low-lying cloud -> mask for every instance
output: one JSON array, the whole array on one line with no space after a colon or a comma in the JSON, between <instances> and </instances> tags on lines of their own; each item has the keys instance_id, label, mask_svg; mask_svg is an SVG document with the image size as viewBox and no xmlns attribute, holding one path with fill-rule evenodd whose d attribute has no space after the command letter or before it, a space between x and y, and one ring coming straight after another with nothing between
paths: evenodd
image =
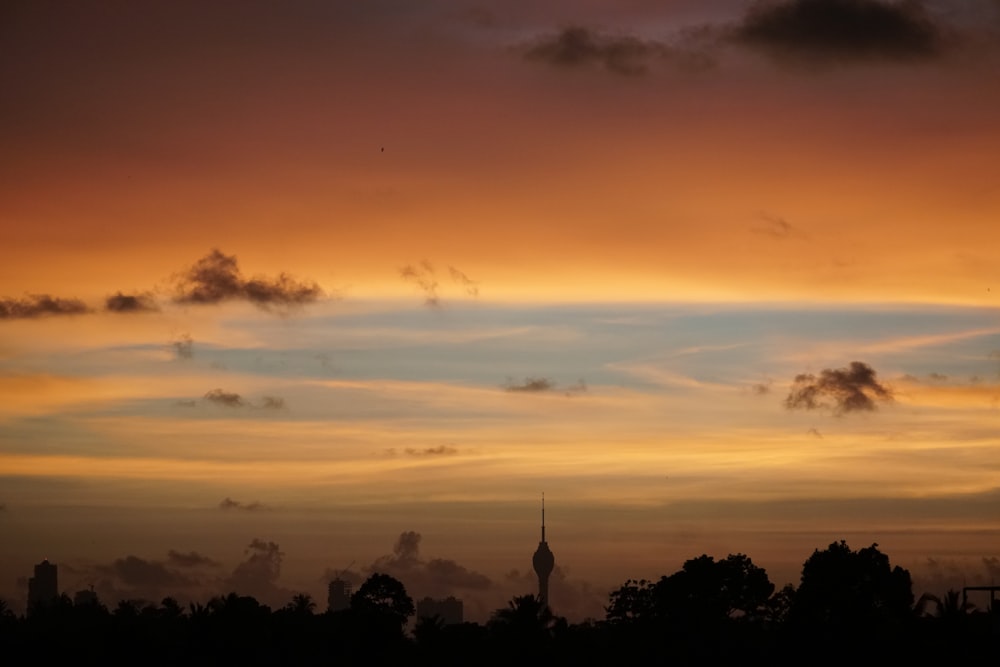
<instances>
[{"instance_id":1,"label":"low-lying cloud","mask_svg":"<svg viewBox=\"0 0 1000 667\"><path fill-rule=\"evenodd\" d=\"M167 555L167 563L172 566L185 568L208 567L218 567L222 564L207 556L205 556L195 551L191 551L186 553L171 549Z\"/></svg>"},{"instance_id":2,"label":"low-lying cloud","mask_svg":"<svg viewBox=\"0 0 1000 667\"><path fill-rule=\"evenodd\" d=\"M21 299L5 298L0 300L0 319L29 319L47 316L70 315L84 314L91 311L84 302L78 299L54 297L47 294L33 294Z\"/></svg>"},{"instance_id":3,"label":"low-lying cloud","mask_svg":"<svg viewBox=\"0 0 1000 667\"><path fill-rule=\"evenodd\" d=\"M372 573L377 572L389 574L401 580L412 597L419 598L428 596L437 598L455 595L461 597L462 591L484 591L492 588L493 582L488 576L469 569L450 559L442 558L422 559L420 553L421 533L414 531L403 531L393 547L393 553L378 558L364 570Z\"/></svg>"},{"instance_id":4,"label":"low-lying cloud","mask_svg":"<svg viewBox=\"0 0 1000 667\"><path fill-rule=\"evenodd\" d=\"M244 503L233 499L227 496L219 504L219 508L223 510L236 510L248 512L254 512L269 509L266 505L258 501L254 501L249 503Z\"/></svg>"},{"instance_id":5,"label":"low-lying cloud","mask_svg":"<svg viewBox=\"0 0 1000 667\"><path fill-rule=\"evenodd\" d=\"M120 291L106 298L104 311L116 313L130 313L157 312L160 310L152 294L150 293L126 294Z\"/></svg>"},{"instance_id":6,"label":"low-lying cloud","mask_svg":"<svg viewBox=\"0 0 1000 667\"><path fill-rule=\"evenodd\" d=\"M235 255L226 255L214 248L210 253L200 259L176 280L174 301L183 304L216 304L227 301L244 300L263 308L297 306L314 302L324 295L317 283L299 281L283 272L275 278L257 277L245 279L242 275Z\"/></svg>"},{"instance_id":7,"label":"low-lying cloud","mask_svg":"<svg viewBox=\"0 0 1000 667\"><path fill-rule=\"evenodd\" d=\"M843 414L860 411L874 411L877 407L877 402L890 402L893 398L892 390L878 381L876 371L870 366L862 362L854 361L847 368L835 369L824 369L818 376L811 374L801 374L796 376L790 391L785 400L785 406L789 409L803 409L810 410L832 407L837 414Z\"/></svg>"}]
</instances>

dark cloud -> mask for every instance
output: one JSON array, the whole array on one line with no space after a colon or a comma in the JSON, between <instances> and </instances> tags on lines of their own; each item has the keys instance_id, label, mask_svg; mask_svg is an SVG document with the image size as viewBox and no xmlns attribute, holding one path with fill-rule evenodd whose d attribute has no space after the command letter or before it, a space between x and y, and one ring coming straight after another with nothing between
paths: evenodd
<instances>
[{"instance_id":1,"label":"dark cloud","mask_svg":"<svg viewBox=\"0 0 1000 667\"><path fill-rule=\"evenodd\" d=\"M408 265L400 269L400 275L405 281L410 282L417 286L425 294L425 304L430 307L436 307L440 305L440 300L438 294L438 290L439 286L434 268L432 264L424 259L419 265Z\"/></svg>"},{"instance_id":2,"label":"dark cloud","mask_svg":"<svg viewBox=\"0 0 1000 667\"><path fill-rule=\"evenodd\" d=\"M570 26L555 34L543 36L524 48L524 58L562 67L600 66L613 73L625 75L637 75L647 73L649 59L666 53L667 49L658 42L646 41L627 35L614 36L602 34L584 27Z\"/></svg>"},{"instance_id":3,"label":"dark cloud","mask_svg":"<svg viewBox=\"0 0 1000 667\"><path fill-rule=\"evenodd\" d=\"M933 372L928 375L929 379L935 382L945 382L949 379L947 375L935 372Z\"/></svg>"},{"instance_id":4,"label":"dark cloud","mask_svg":"<svg viewBox=\"0 0 1000 667\"><path fill-rule=\"evenodd\" d=\"M226 392L218 388L210 391L204 395L204 399L218 405L229 407L241 407L246 404L242 397L236 393Z\"/></svg>"},{"instance_id":5,"label":"dark cloud","mask_svg":"<svg viewBox=\"0 0 1000 667\"><path fill-rule=\"evenodd\" d=\"M551 391L555 389L556 383L548 378L540 377L529 377L520 383L515 383L510 379L505 383L504 387L505 391L512 392L519 392L538 393Z\"/></svg>"},{"instance_id":6,"label":"dark cloud","mask_svg":"<svg viewBox=\"0 0 1000 667\"><path fill-rule=\"evenodd\" d=\"M218 567L222 564L195 551L185 553L170 549L168 552L167 560L168 564L176 567L191 568L203 566L214 567Z\"/></svg>"},{"instance_id":7,"label":"dark cloud","mask_svg":"<svg viewBox=\"0 0 1000 667\"><path fill-rule=\"evenodd\" d=\"M131 555L124 558L116 560L110 565L95 568L103 574L113 577L126 587L137 589L149 589L162 590L171 588L186 587L192 585L193 581L182 574L170 569L162 562L147 560Z\"/></svg>"},{"instance_id":8,"label":"dark cloud","mask_svg":"<svg viewBox=\"0 0 1000 667\"><path fill-rule=\"evenodd\" d=\"M810 428L807 432L807 434L811 435L817 438L822 439L823 437L821 433L818 429L814 428Z\"/></svg>"},{"instance_id":9,"label":"dark cloud","mask_svg":"<svg viewBox=\"0 0 1000 667\"><path fill-rule=\"evenodd\" d=\"M755 395L761 396L769 394L771 390L771 381L768 382L756 383L750 386L751 392Z\"/></svg>"},{"instance_id":10,"label":"dark cloud","mask_svg":"<svg viewBox=\"0 0 1000 667\"><path fill-rule=\"evenodd\" d=\"M871 411L876 409L876 401L892 401L892 392L890 388L878 382L875 370L863 362L853 361L848 368L836 369L824 369L818 377L812 374L801 374L796 376L789 394L784 401L788 409L803 408L809 410L830 406L825 400L832 400L835 411L839 414L860 411Z\"/></svg>"},{"instance_id":11,"label":"dark cloud","mask_svg":"<svg viewBox=\"0 0 1000 667\"><path fill-rule=\"evenodd\" d=\"M284 399L280 397L266 395L262 397L259 407L263 409L267 409L278 410L286 408L286 403Z\"/></svg>"},{"instance_id":12,"label":"dark cloud","mask_svg":"<svg viewBox=\"0 0 1000 667\"><path fill-rule=\"evenodd\" d=\"M22 299L0 299L0 319L28 319L51 315L76 315L90 312L89 308L79 299L67 299L55 297L45 294L40 295L29 295Z\"/></svg>"},{"instance_id":13,"label":"dark cloud","mask_svg":"<svg viewBox=\"0 0 1000 667\"><path fill-rule=\"evenodd\" d=\"M193 344L193 339L189 334L185 333L180 336L169 344L174 350L177 359L182 360L192 359L194 355Z\"/></svg>"},{"instance_id":14,"label":"dark cloud","mask_svg":"<svg viewBox=\"0 0 1000 667\"><path fill-rule=\"evenodd\" d=\"M878 0L762 0L752 5L733 32L733 38L738 42L767 51L775 55L816 62L885 60L901 61L932 57L942 51L943 29L937 25L919 1L889 2Z\"/></svg>"},{"instance_id":15,"label":"dark cloud","mask_svg":"<svg viewBox=\"0 0 1000 667\"><path fill-rule=\"evenodd\" d=\"M235 255L228 256L214 248L210 253L196 262L188 271L178 278L174 300L179 303L202 304L214 304L232 300L246 300L262 308L296 306L314 302L324 294L316 283L297 281L284 272L274 279L259 277L246 280L242 277Z\"/></svg>"},{"instance_id":16,"label":"dark cloud","mask_svg":"<svg viewBox=\"0 0 1000 667\"><path fill-rule=\"evenodd\" d=\"M292 593L277 587L284 555L277 543L254 538L244 551L245 560L239 563L225 583L229 591L252 595L265 604L280 604L286 602Z\"/></svg>"},{"instance_id":17,"label":"dark cloud","mask_svg":"<svg viewBox=\"0 0 1000 667\"><path fill-rule=\"evenodd\" d=\"M453 282L457 283L463 287L468 295L473 296L479 296L479 291L478 282L471 279L463 272L449 265L448 269Z\"/></svg>"},{"instance_id":18,"label":"dark cloud","mask_svg":"<svg viewBox=\"0 0 1000 667\"><path fill-rule=\"evenodd\" d=\"M187 399L183 399L175 402L174 405L178 407L192 408L196 407L197 404L195 400Z\"/></svg>"},{"instance_id":19,"label":"dark cloud","mask_svg":"<svg viewBox=\"0 0 1000 667\"><path fill-rule=\"evenodd\" d=\"M105 305L105 310L109 312L122 313L155 312L160 311L151 293L125 294L120 291L106 298Z\"/></svg>"},{"instance_id":20,"label":"dark cloud","mask_svg":"<svg viewBox=\"0 0 1000 667\"><path fill-rule=\"evenodd\" d=\"M267 506L257 500L250 503L245 503L226 497L219 504L219 508L225 510L238 510L250 512L266 510Z\"/></svg>"}]
</instances>

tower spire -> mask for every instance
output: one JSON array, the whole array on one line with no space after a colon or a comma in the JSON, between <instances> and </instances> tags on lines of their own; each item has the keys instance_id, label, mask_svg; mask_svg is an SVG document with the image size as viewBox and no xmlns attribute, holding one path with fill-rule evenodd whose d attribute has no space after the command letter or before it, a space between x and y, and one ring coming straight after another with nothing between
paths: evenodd
<instances>
[{"instance_id":1,"label":"tower spire","mask_svg":"<svg viewBox=\"0 0 1000 667\"><path fill-rule=\"evenodd\" d=\"M544 491L542 494L541 519L541 540L543 543L546 542L545 533L545 516L544 495Z\"/></svg>"}]
</instances>

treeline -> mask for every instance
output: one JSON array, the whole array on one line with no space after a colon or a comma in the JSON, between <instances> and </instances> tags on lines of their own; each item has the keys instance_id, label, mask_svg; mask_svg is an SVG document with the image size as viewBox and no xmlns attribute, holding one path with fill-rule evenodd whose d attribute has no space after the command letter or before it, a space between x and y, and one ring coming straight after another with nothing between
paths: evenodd
<instances>
[{"instance_id":1,"label":"treeline","mask_svg":"<svg viewBox=\"0 0 1000 667\"><path fill-rule=\"evenodd\" d=\"M296 595L286 607L275 610L236 593L183 607L171 598L147 607L121 601L112 611L95 601L76 605L65 595L20 617L0 606L0 660L16 658L41 663L160 665L342 665L367 664L462 665L542 664L571 665L631 663L685 665L760 663L779 665L871 663L878 661L952 664L992 657L1000 644L1000 614L971 609L954 590L942 598L925 595L915 601L909 572L891 564L875 545L855 551L842 541L812 554L804 564L799 586L776 590L765 571L741 553L718 560L705 555L687 561L679 571L656 580L630 580L610 594L605 618L574 624L552 614L534 595L516 597L484 623L443 624L439 619L420 619L409 625L416 609L402 582L384 574L372 574L353 595L348 610L319 613L309 595Z\"/></svg>"}]
</instances>

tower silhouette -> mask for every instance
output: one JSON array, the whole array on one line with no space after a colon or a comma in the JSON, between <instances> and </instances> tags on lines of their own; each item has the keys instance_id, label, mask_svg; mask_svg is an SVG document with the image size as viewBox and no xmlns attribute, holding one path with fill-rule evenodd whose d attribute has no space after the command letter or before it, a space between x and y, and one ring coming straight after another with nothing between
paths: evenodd
<instances>
[{"instance_id":1,"label":"tower silhouette","mask_svg":"<svg viewBox=\"0 0 1000 667\"><path fill-rule=\"evenodd\" d=\"M554 568L554 556L549 547L546 540L545 529L544 493L542 496L542 509L541 540L532 558L533 568L538 576L539 586L539 598L543 608L547 608L549 600L548 591L548 585L549 577Z\"/></svg>"}]
</instances>

